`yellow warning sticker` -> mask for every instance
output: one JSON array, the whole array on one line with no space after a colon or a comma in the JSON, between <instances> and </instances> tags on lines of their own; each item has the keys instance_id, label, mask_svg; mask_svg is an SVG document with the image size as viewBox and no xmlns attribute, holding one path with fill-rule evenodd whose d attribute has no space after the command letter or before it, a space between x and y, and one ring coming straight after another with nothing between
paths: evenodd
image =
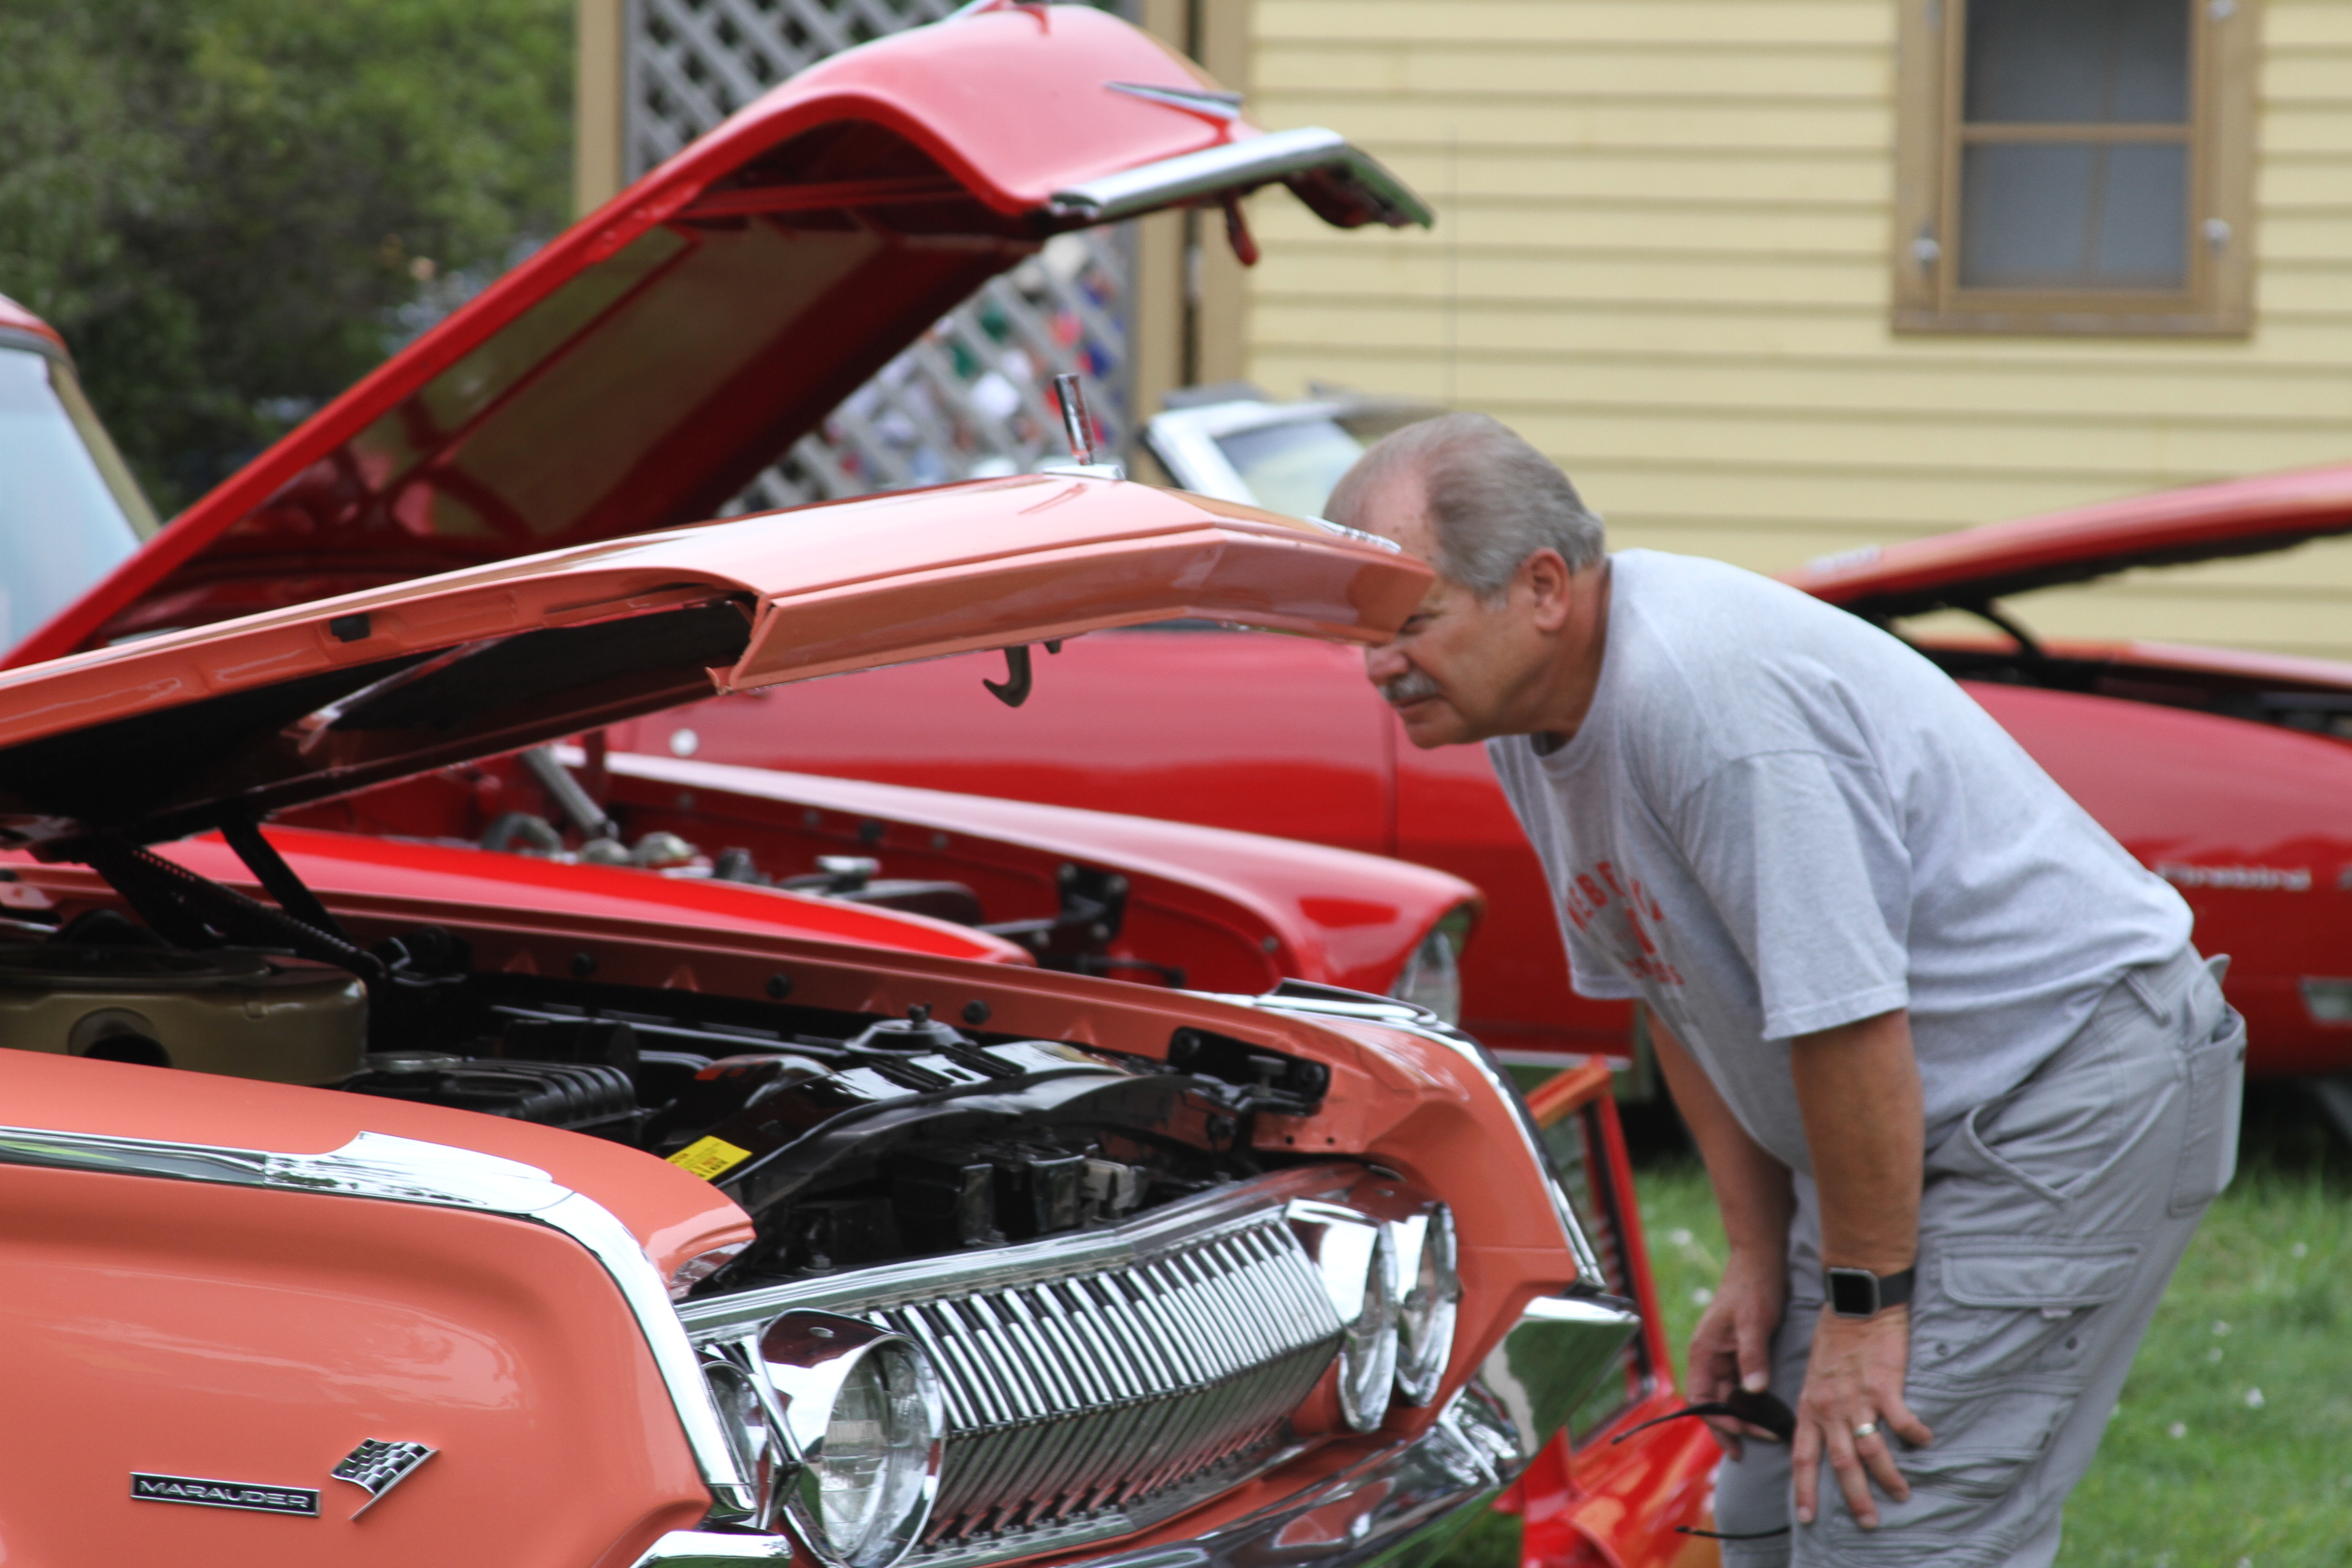
<instances>
[{"instance_id":1,"label":"yellow warning sticker","mask_svg":"<svg viewBox=\"0 0 2352 1568\"><path fill-rule=\"evenodd\" d=\"M751 1158L751 1152L713 1136L706 1136L667 1157L669 1162L705 1180L713 1180Z\"/></svg>"}]
</instances>

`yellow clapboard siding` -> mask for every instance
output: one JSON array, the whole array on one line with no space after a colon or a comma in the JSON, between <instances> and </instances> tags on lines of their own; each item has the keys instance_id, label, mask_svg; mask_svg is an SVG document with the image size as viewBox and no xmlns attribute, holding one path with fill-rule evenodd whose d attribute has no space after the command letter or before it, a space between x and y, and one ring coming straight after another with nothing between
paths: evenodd
<instances>
[{"instance_id":1,"label":"yellow clapboard siding","mask_svg":"<svg viewBox=\"0 0 2352 1568\"><path fill-rule=\"evenodd\" d=\"M2263 153L2274 156L2325 154L2337 157L2352 153L2352 103L2340 100L2331 103L2274 103L2267 105L2261 118L2260 132Z\"/></svg>"},{"instance_id":2,"label":"yellow clapboard siding","mask_svg":"<svg viewBox=\"0 0 2352 1568\"><path fill-rule=\"evenodd\" d=\"M2151 378L2233 376L2251 366L2289 389L2320 378L2342 378L2352 357L2352 317L2339 317L2332 326L2311 321L2252 338L2120 338L2076 342L1950 334L1924 334L1904 338L1895 353L1885 353L1882 314L1868 306L1818 310L1734 308L1709 311L1675 303L1639 308L1621 302L1578 302L1531 308L1506 301L1461 300L1454 307L1416 298L1335 300L1318 291L1258 295L1253 333L1259 352L1332 353L1360 359L1367 351L1410 356L1495 350L1554 356L1564 365L1585 354L1631 355L1694 365L1710 359L1766 355L1798 369L1824 361L1856 369L1870 365L2010 365L2039 374L2108 374L2118 395Z\"/></svg>"},{"instance_id":3,"label":"yellow clapboard siding","mask_svg":"<svg viewBox=\"0 0 2352 1568\"><path fill-rule=\"evenodd\" d=\"M1638 463L1579 449L1569 452L1569 470L1612 526L1719 527L1762 541L1780 566L1798 563L1827 550L1895 542L1949 531L1989 510L2001 516L2023 515L2104 500L2116 492L2112 481L2075 479L2054 485L2051 477L1937 470L1899 471L1855 468L1832 471L1726 462ZM1819 548L1771 542L1777 531L1833 530L1838 542Z\"/></svg>"},{"instance_id":4,"label":"yellow clapboard siding","mask_svg":"<svg viewBox=\"0 0 2352 1568\"><path fill-rule=\"evenodd\" d=\"M1255 57L1252 91L1257 103L1295 91L1316 93L1369 90L1540 96L1573 100L1697 100L1735 97L1759 100L1879 100L1885 97L1885 63L1879 49L1868 44L1843 48L1734 45L1707 47L1597 50L1581 45L1482 44L1469 40L1404 47L1384 41L1359 40L1344 46L1266 43Z\"/></svg>"},{"instance_id":5,"label":"yellow clapboard siding","mask_svg":"<svg viewBox=\"0 0 2352 1568\"><path fill-rule=\"evenodd\" d=\"M2312 46L2270 50L2263 66L2265 96L2271 103L2334 103L2341 100L2345 82L2352 78L2352 43L2335 48Z\"/></svg>"},{"instance_id":6,"label":"yellow clapboard siding","mask_svg":"<svg viewBox=\"0 0 2352 1568\"><path fill-rule=\"evenodd\" d=\"M1521 353L1491 341L1458 346L1454 362L1465 401L1587 402L1601 397L1667 415L1679 408L1773 407L1880 417L1916 416L1966 419L1991 408L2009 416L2090 419L2101 423L2158 419L2221 430L2251 426L2314 432L2343 443L2352 458L2352 378L2323 372L2285 377L2259 365L2203 366L2203 374L2152 374L2119 379L2102 366L2020 366L1992 362L1906 360L1799 362L1757 355L1709 358ZM1404 374L1419 356L1391 353L1353 357L1358 378Z\"/></svg>"},{"instance_id":7,"label":"yellow clapboard siding","mask_svg":"<svg viewBox=\"0 0 2352 1568\"><path fill-rule=\"evenodd\" d=\"M1391 138L1538 147L1559 153L1580 147L1638 146L1698 149L1852 150L1881 147L1892 132L1891 109L1883 102L1818 100L1790 103L1530 99L1512 101L1469 90L1450 94L1383 95L1362 91L1292 89L1278 100L1285 119L1296 123L1342 123L1352 136L1374 144Z\"/></svg>"},{"instance_id":8,"label":"yellow clapboard siding","mask_svg":"<svg viewBox=\"0 0 2352 1568\"><path fill-rule=\"evenodd\" d=\"M1987 414L1967 422L1772 411L1685 409L1670 417L1655 411L1491 399L1483 404L1548 450L1582 449L1655 461L1716 458L1811 468L1823 451L1836 451L1851 462L1892 468L1963 468L2105 477L2116 494L2204 480L2231 471L2224 460L2252 452L2263 470L2323 464L2352 457L2352 442L2340 434L2265 428L2227 431L2143 422L2013 418Z\"/></svg>"},{"instance_id":9,"label":"yellow clapboard siding","mask_svg":"<svg viewBox=\"0 0 2352 1568\"><path fill-rule=\"evenodd\" d=\"M1570 471L1591 503L1617 531L1654 526L1717 527L1748 538L1767 569L1779 570L1831 551L1929 535L1964 525L1976 517L2024 515L2105 499L2115 492L2111 483L2079 480L2055 486L2050 478L1958 473L1887 473L1858 468L1802 474L1737 465L1634 465L1578 451L1567 454ZM1835 533L1829 542L1807 542L1793 536L1811 530Z\"/></svg>"},{"instance_id":10,"label":"yellow clapboard siding","mask_svg":"<svg viewBox=\"0 0 2352 1568\"><path fill-rule=\"evenodd\" d=\"M1738 211L1752 204L1794 201L1884 209L1888 178L1883 159L1874 149L1752 155L1743 150L1582 149L1571 159L1546 147L1489 148L1441 139L1432 143L1384 140L1378 145L1384 163L1434 203L1497 198L1529 200L1641 200L1700 204ZM2313 166L2308 186L2296 183L2284 200L2302 192L2306 205L2341 200L2347 189L2334 166ZM1253 207L1273 218L1296 208L1296 204L1259 201ZM2305 171L2299 165L2278 175L2283 182L2301 182ZM1314 117L1302 112L1285 114L1286 123L1311 122Z\"/></svg>"},{"instance_id":11,"label":"yellow clapboard siding","mask_svg":"<svg viewBox=\"0 0 2352 1568\"><path fill-rule=\"evenodd\" d=\"M1662 37L1762 45L1890 43L1895 26L1891 8L1874 0L1613 0L1610 3L1558 4L1549 0L1257 0L1253 22L1257 38L1379 38L1411 44L1441 43L1465 37L1510 41L1613 44L1657 42Z\"/></svg>"},{"instance_id":12,"label":"yellow clapboard siding","mask_svg":"<svg viewBox=\"0 0 2352 1568\"><path fill-rule=\"evenodd\" d=\"M2263 0L2252 232L2257 323L2240 338L1899 334L1891 330L1896 0L1255 0L1254 117L1267 125L1333 124L1368 146L1441 209L1436 232L1335 234L1278 195L1252 205L1265 258L1253 275L1249 373L1280 395L1321 380L1496 412L1564 462L1622 544L1693 551L1772 571L1832 551L2278 468L2352 461L2352 0ZM2352 542L2334 542L2289 554L2153 573L2026 596L2016 608L2046 635L2194 640L2352 658Z\"/></svg>"},{"instance_id":13,"label":"yellow clapboard siding","mask_svg":"<svg viewBox=\"0 0 2352 1568\"><path fill-rule=\"evenodd\" d=\"M1884 310L1889 289L1883 259L1863 255L1746 255L1734 259L1690 253L1584 253L1491 246L1465 248L1453 258L1433 242L1374 257L1368 249L1328 241L1291 245L1269 253L1255 275L1267 288L1290 291L1309 281L1334 294L1386 292L1401 286L1443 297L1450 279L1460 293L1527 303L1570 300L1719 303L1847 305ZM2337 264L2315 268L2282 260L2264 264L2259 303L2266 314L2339 314L2352 309L2347 269Z\"/></svg>"},{"instance_id":14,"label":"yellow clapboard siding","mask_svg":"<svg viewBox=\"0 0 2352 1568\"><path fill-rule=\"evenodd\" d=\"M2291 55L2303 48L2352 49L2352 13L2336 0L2264 0L2263 21L2264 53L2272 58Z\"/></svg>"},{"instance_id":15,"label":"yellow clapboard siding","mask_svg":"<svg viewBox=\"0 0 2352 1568\"><path fill-rule=\"evenodd\" d=\"M1439 247L1483 248L1500 240L1517 247L1591 254L1684 252L1717 258L1727 252L1855 257L1876 265L1886 230L1883 216L1864 208L1814 208L1756 206L1739 212L1695 205L1672 208L1592 204L1463 202L1450 210L1453 229L1438 242ZM1297 213L1254 226L1262 239L1311 240L1312 214Z\"/></svg>"}]
</instances>

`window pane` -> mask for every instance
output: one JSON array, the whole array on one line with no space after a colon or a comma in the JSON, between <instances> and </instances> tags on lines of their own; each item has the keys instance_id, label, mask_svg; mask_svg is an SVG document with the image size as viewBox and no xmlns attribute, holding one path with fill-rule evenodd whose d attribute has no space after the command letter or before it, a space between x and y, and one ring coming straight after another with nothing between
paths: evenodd
<instances>
[{"instance_id":1,"label":"window pane","mask_svg":"<svg viewBox=\"0 0 2352 1568\"><path fill-rule=\"evenodd\" d=\"M1964 97L1966 119L1971 122L2074 123L2094 122L2184 123L2189 120L2190 0L1968 0Z\"/></svg>"},{"instance_id":2,"label":"window pane","mask_svg":"<svg viewBox=\"0 0 2352 1568\"><path fill-rule=\"evenodd\" d=\"M1963 288L2176 289L2186 286L2187 149L2180 144L1992 143L1968 146L1962 160L1960 284Z\"/></svg>"},{"instance_id":3,"label":"window pane","mask_svg":"<svg viewBox=\"0 0 2352 1568\"><path fill-rule=\"evenodd\" d=\"M2118 144L2105 150L2105 176L2099 206L2100 218L2095 233L2094 283L2095 287L2172 289L2186 287L2188 225L2188 149L2180 144Z\"/></svg>"}]
</instances>

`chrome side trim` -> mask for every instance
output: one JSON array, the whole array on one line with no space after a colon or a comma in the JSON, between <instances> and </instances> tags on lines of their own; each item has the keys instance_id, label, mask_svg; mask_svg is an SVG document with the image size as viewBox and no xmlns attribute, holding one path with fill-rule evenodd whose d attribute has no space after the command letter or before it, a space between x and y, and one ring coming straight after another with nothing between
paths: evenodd
<instances>
[{"instance_id":1,"label":"chrome side trim","mask_svg":"<svg viewBox=\"0 0 2352 1568\"><path fill-rule=\"evenodd\" d=\"M1272 132L1125 170L1053 194L1048 205L1057 215L1093 223L1114 221L1188 199L1336 167L1372 203L1381 221L1392 226L1433 225L1433 213L1412 190L1376 160L1333 130L1311 127Z\"/></svg>"},{"instance_id":2,"label":"chrome side trim","mask_svg":"<svg viewBox=\"0 0 2352 1568\"><path fill-rule=\"evenodd\" d=\"M595 1200L560 1184L538 1168L466 1149L363 1131L341 1149L320 1154L296 1154L23 1128L0 1128L0 1163L183 1180L461 1208L525 1219L561 1231L589 1251L612 1279L640 1328L714 1503L715 1518L749 1518L757 1505L751 1479L740 1473L702 1378L695 1349L667 1297L666 1284L626 1226Z\"/></svg>"},{"instance_id":3,"label":"chrome side trim","mask_svg":"<svg viewBox=\"0 0 2352 1568\"><path fill-rule=\"evenodd\" d=\"M1480 1042L1426 1010L1402 1001L1362 994L1339 994L1336 988L1318 988L1334 991L1331 996L1286 995L1274 993L1255 996L1223 994L1193 993L1207 999L1262 1011L1360 1021L1417 1036L1450 1050L1474 1068L1513 1114L1523 1151L1549 1194L1566 1244L1577 1262L1580 1283L1597 1291L1607 1291L1607 1280L1558 1179L1531 1114L1490 1053Z\"/></svg>"},{"instance_id":4,"label":"chrome side trim","mask_svg":"<svg viewBox=\"0 0 2352 1568\"><path fill-rule=\"evenodd\" d=\"M677 1310L697 1343L742 1337L786 1310L800 1309L866 1313L980 1289L1001 1290L1146 1264L1161 1254L1189 1249L1261 1223L1266 1212L1296 1200L1342 1196L1363 1172L1358 1164L1336 1163L1279 1172L1162 1206L1122 1226L1093 1232L1059 1235L1024 1243L871 1268L686 1303Z\"/></svg>"}]
</instances>

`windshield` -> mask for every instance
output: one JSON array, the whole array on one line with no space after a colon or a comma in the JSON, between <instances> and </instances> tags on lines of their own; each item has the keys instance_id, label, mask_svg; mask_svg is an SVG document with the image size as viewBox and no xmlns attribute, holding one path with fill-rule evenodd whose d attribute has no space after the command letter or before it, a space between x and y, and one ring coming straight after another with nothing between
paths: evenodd
<instances>
[{"instance_id":1,"label":"windshield","mask_svg":"<svg viewBox=\"0 0 2352 1568\"><path fill-rule=\"evenodd\" d=\"M1365 450L1364 445L1330 417L1286 421L1237 431L1217 437L1217 447L1244 482L1259 505L1270 510L1295 517L1319 517L1332 489Z\"/></svg>"},{"instance_id":2,"label":"windshield","mask_svg":"<svg viewBox=\"0 0 2352 1568\"><path fill-rule=\"evenodd\" d=\"M65 364L33 350L0 344L0 649L13 647L86 592L155 532L157 522Z\"/></svg>"}]
</instances>

